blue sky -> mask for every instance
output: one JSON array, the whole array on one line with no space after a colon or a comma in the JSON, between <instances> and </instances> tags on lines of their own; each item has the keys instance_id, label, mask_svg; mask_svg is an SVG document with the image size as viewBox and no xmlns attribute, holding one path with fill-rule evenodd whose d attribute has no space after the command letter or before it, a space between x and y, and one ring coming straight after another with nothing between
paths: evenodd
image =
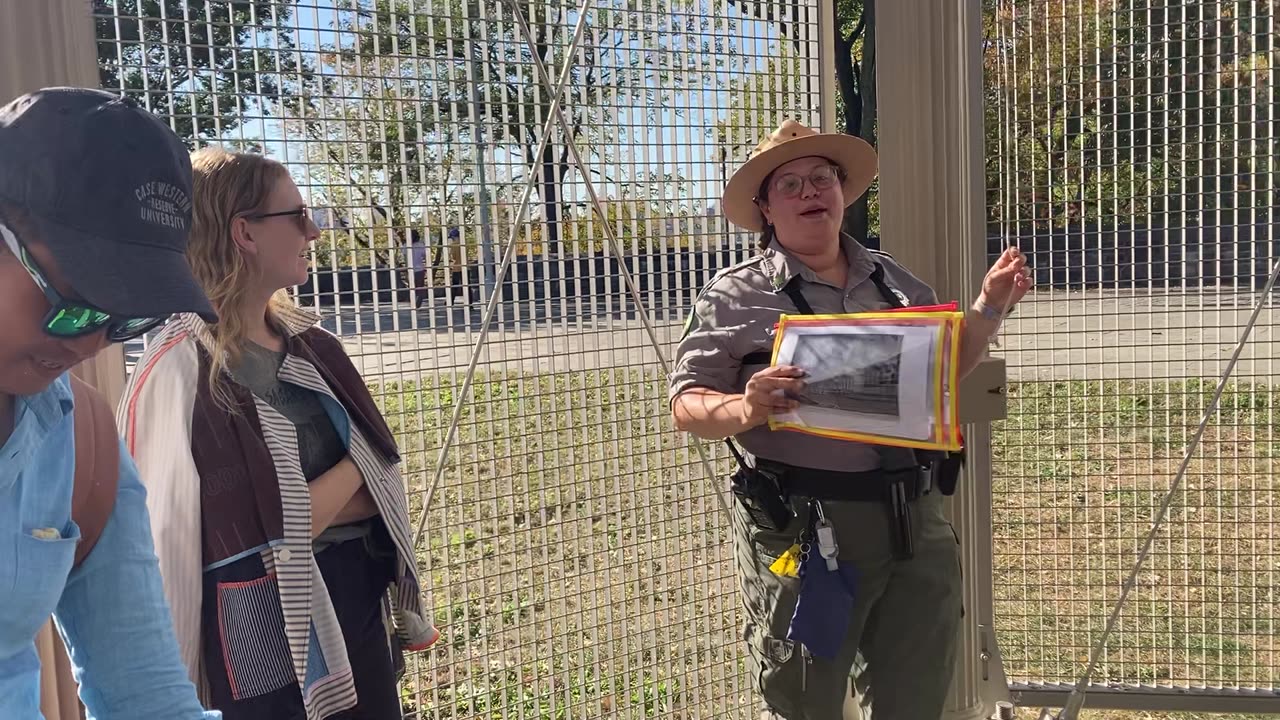
<instances>
[{"instance_id":1,"label":"blue sky","mask_svg":"<svg viewBox=\"0 0 1280 720\"><path fill-rule=\"evenodd\" d=\"M682 91L672 93L669 104L662 109L639 107L623 111L617 120L621 127L644 129L627 133L612 150L637 174L657 173L682 175L690 184L689 196L698 205L718 196L723 181L719 161L712 157L716 150L705 132L727 113L730 100L727 90L711 89L693 93ZM336 16L330 0L317 0L311 3L299 3L292 22L299 30L299 42L304 51L339 42L352 43L352 34L334 32ZM733 6L727 6L726 15L738 22L739 36L735 41L739 52L759 58L745 68L749 72L759 71L770 51L770 45L777 42L777 33L771 25L742 17ZM230 133L223 139L233 141L243 137L263 139L268 152L289 162L301 180L306 174L297 142L290 145L287 158L282 130L276 122L257 119ZM524 174L524 164L501 148L488 152L489 180L495 183L514 182L513 176ZM579 185L567 190L567 200L585 201L586 194ZM596 186L597 193L604 197L617 196L618 189L603 183ZM584 159L589 167L600 168L588 154ZM720 84L727 84L728 74L720 73ZM558 70L547 68L553 77ZM732 159L727 169L732 172ZM651 113L652 121L644 119ZM616 166L609 171L620 172Z\"/></svg>"}]
</instances>

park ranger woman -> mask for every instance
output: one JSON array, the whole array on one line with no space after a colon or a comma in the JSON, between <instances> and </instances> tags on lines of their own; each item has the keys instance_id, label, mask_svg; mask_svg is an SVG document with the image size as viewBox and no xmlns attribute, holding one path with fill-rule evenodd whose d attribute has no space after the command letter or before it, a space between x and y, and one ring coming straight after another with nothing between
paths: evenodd
<instances>
[{"instance_id":1,"label":"park ranger woman","mask_svg":"<svg viewBox=\"0 0 1280 720\"><path fill-rule=\"evenodd\" d=\"M747 452L747 467L767 472L794 515L779 530L761 526L759 513L740 500L734 504L733 526L736 564L747 612L745 634L754 681L765 705L764 716L798 720L839 720L848 694L848 678L859 650L865 659L874 720L930 720L940 718L953 673L961 612L961 577L955 536L944 514L942 495L954 488L938 478L939 457L767 428L769 414L793 408L806 380L803 367L769 367L774 327L781 314L848 313L937 303L934 291L886 254L870 251L840 231L844 209L867 191L878 169L875 151L858 137L819 133L789 120L762 142L728 182L721 202L727 219L740 227L761 232L759 255L718 274L700 294L678 351L669 391L676 427L707 439L734 438ZM849 617L830 623L844 637L831 657L817 656L787 637L802 581L773 572L769 567L811 526L815 498L836 533L839 562L855 568L858 581ZM959 369L962 378L978 364L1003 314L1032 286L1023 255L1009 248L984 277L981 294L966 314ZM884 502L889 477L900 483L907 467L905 522L895 523Z\"/></svg>"}]
</instances>

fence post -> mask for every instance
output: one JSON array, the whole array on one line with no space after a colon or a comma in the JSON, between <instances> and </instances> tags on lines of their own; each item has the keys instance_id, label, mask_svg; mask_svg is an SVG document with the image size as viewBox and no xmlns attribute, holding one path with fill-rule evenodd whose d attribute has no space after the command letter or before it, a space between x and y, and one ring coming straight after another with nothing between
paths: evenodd
<instances>
[{"instance_id":1,"label":"fence post","mask_svg":"<svg viewBox=\"0 0 1280 720\"><path fill-rule=\"evenodd\" d=\"M836 106L839 92L836 81L835 54L836 48L835 41L836 33L840 31L835 10L835 3L830 0L818 0L819 10L818 37L818 55L819 77L818 82L820 117L820 130L827 133L838 132Z\"/></svg>"},{"instance_id":2,"label":"fence post","mask_svg":"<svg viewBox=\"0 0 1280 720\"><path fill-rule=\"evenodd\" d=\"M937 290L940 299L969 303L976 295L986 268L982 24L982 0L897 0L877 3L877 87L879 104L880 212L882 247ZM1003 678L991 631L991 439L989 419L1000 415L979 411L968 418L985 420L966 425L965 432L969 461L962 483L951 503L951 517L961 541L964 576L963 594L966 611L959 650L959 663L948 705L947 720L988 718L1007 689L998 686ZM993 377L986 370L974 376Z\"/></svg>"},{"instance_id":3,"label":"fence post","mask_svg":"<svg viewBox=\"0 0 1280 720\"><path fill-rule=\"evenodd\" d=\"M20 95L43 87L58 86L99 87L91 3L84 0L11 0L0 4L0 105ZM38 649L42 667L41 696L42 713L51 720L71 720L82 716L76 697L76 689L65 651L57 634L49 623L38 635ZM123 348L113 344L94 359L79 366L74 373L101 391L113 407L123 390L125 377Z\"/></svg>"}]
</instances>

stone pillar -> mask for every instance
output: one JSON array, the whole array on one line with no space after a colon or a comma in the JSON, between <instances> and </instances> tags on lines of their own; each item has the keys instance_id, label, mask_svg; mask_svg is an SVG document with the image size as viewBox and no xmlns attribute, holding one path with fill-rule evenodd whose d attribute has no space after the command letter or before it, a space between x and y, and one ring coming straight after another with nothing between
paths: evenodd
<instances>
[{"instance_id":1,"label":"stone pillar","mask_svg":"<svg viewBox=\"0 0 1280 720\"><path fill-rule=\"evenodd\" d=\"M936 289L941 302L956 300L966 308L976 296L986 269L984 140L981 0L890 0L876 4L877 84L879 98L880 216L882 247ZM949 720L989 718L996 698L1008 689L994 687L1003 676L991 637L991 570L990 420L1003 416L1003 399L986 391L978 393L961 389L962 397L994 397L995 403L976 400L963 409L969 463L949 509L961 542L966 614L962 628L959 663L946 716ZM1003 384L1003 363L990 359L967 383Z\"/></svg>"}]
</instances>

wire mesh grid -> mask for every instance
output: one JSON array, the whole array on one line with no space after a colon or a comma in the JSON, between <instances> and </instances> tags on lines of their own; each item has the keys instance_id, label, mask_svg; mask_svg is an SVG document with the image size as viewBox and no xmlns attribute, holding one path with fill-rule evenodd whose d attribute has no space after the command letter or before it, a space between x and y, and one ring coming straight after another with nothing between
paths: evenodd
<instances>
[{"instance_id":1,"label":"wire mesh grid","mask_svg":"<svg viewBox=\"0 0 1280 720\"><path fill-rule=\"evenodd\" d=\"M986 41L989 250L1017 242L1034 267L1038 287L1005 325L1002 350L1010 368L1009 418L996 428L994 449L995 619L1010 681L1019 687L1076 682L1236 343L1277 256L1276 17L1276 2L1192 0L997 0L988 2ZM1264 298L1265 309L1185 478L1185 483L1093 679L1114 689L1179 688L1202 694L1271 695L1280 690L1278 484L1275 473L1278 445L1274 298Z\"/></svg>"},{"instance_id":2,"label":"wire mesh grid","mask_svg":"<svg viewBox=\"0 0 1280 720\"><path fill-rule=\"evenodd\" d=\"M751 684L744 674L726 519L695 451L669 425L661 354L668 357L696 293L715 271L749 255L752 239L728 230L716 206L720 186L761 137L786 115L817 126L817 0L517 0L284 0L209 1L95 0L101 84L133 94L195 146L211 143L266 153L287 164L321 228L310 279L295 295L344 341L397 434L416 523L457 403L465 404L438 491L428 508L418 558L444 638L434 649L410 657L401 692L406 718L752 717ZM499 297L469 393L460 392L490 297ZM554 124L553 87L567 67L562 108L569 129ZM623 263L643 296L638 307L621 280ZM608 251L610 229L625 253L620 261ZM544 60L549 83L541 83L534 58ZM660 343L656 349L642 324L647 317ZM506 278L497 275L508 249L512 259ZM575 166L571 145L580 151L585 173Z\"/></svg>"}]
</instances>

